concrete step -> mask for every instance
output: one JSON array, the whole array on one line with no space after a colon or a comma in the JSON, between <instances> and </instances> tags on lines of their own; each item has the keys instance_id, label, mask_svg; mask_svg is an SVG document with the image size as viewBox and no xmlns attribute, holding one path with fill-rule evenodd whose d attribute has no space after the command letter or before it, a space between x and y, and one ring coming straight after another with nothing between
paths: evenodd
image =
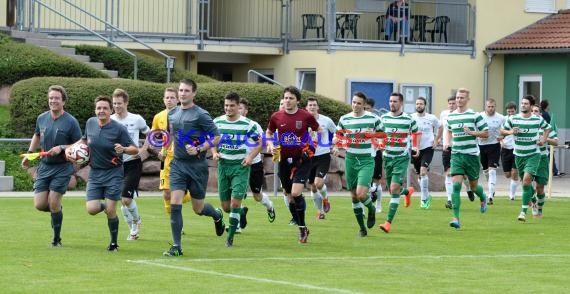
<instances>
[{"instance_id":1,"label":"concrete step","mask_svg":"<svg viewBox=\"0 0 570 294\"><path fill-rule=\"evenodd\" d=\"M88 62L90 62L90 57L86 55L79 55L72 54L68 55L65 55L79 61L87 63Z\"/></svg>"},{"instance_id":2,"label":"concrete step","mask_svg":"<svg viewBox=\"0 0 570 294\"><path fill-rule=\"evenodd\" d=\"M118 71L112 70L99 70L102 72L108 75L112 78L118 78Z\"/></svg>"},{"instance_id":3,"label":"concrete step","mask_svg":"<svg viewBox=\"0 0 570 294\"><path fill-rule=\"evenodd\" d=\"M74 55L75 53L75 48L57 47L50 47L42 46L42 47L51 51L58 54L67 55Z\"/></svg>"},{"instance_id":4,"label":"concrete step","mask_svg":"<svg viewBox=\"0 0 570 294\"><path fill-rule=\"evenodd\" d=\"M5 174L5 161L0 161L0 176L4 176Z\"/></svg>"},{"instance_id":5,"label":"concrete step","mask_svg":"<svg viewBox=\"0 0 570 294\"><path fill-rule=\"evenodd\" d=\"M26 31L13 30L9 28L1 28L0 30L1 32L6 34L13 38L20 38L24 39L27 38L44 39L48 39L48 35L43 33L30 32Z\"/></svg>"},{"instance_id":6,"label":"concrete step","mask_svg":"<svg viewBox=\"0 0 570 294\"><path fill-rule=\"evenodd\" d=\"M0 176L0 191L13 191L14 187L14 180L12 176Z\"/></svg>"},{"instance_id":7,"label":"concrete step","mask_svg":"<svg viewBox=\"0 0 570 294\"><path fill-rule=\"evenodd\" d=\"M99 62L84 62L88 65L96 69L101 70L105 69L104 64Z\"/></svg>"},{"instance_id":8,"label":"concrete step","mask_svg":"<svg viewBox=\"0 0 570 294\"><path fill-rule=\"evenodd\" d=\"M43 47L61 47L61 41L52 39L42 38L14 38L15 40L22 41L28 44L32 44Z\"/></svg>"}]
</instances>

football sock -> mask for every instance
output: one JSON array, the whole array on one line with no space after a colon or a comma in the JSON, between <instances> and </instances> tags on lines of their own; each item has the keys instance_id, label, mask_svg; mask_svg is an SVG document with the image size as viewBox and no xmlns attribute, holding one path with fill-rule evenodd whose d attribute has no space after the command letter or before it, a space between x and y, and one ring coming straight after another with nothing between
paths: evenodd
<instances>
[{"instance_id":1,"label":"football sock","mask_svg":"<svg viewBox=\"0 0 570 294\"><path fill-rule=\"evenodd\" d=\"M481 185L477 185L477 187L475 189L474 193L479 197L480 201L486 201L486 198L483 187Z\"/></svg>"},{"instance_id":2,"label":"football sock","mask_svg":"<svg viewBox=\"0 0 570 294\"><path fill-rule=\"evenodd\" d=\"M323 211L323 199L320 193L318 191L316 192L311 192L311 195L314 202L315 208L319 211Z\"/></svg>"},{"instance_id":3,"label":"football sock","mask_svg":"<svg viewBox=\"0 0 570 294\"><path fill-rule=\"evenodd\" d=\"M130 230L133 222L133 218L127 206L123 205L121 205L121 211L124 217L125 222L128 224L129 228Z\"/></svg>"},{"instance_id":4,"label":"football sock","mask_svg":"<svg viewBox=\"0 0 570 294\"><path fill-rule=\"evenodd\" d=\"M521 211L525 213L527 212L528 206L529 203L534 193L533 189L531 185L523 185L522 203L521 207Z\"/></svg>"},{"instance_id":5,"label":"football sock","mask_svg":"<svg viewBox=\"0 0 570 294\"><path fill-rule=\"evenodd\" d=\"M327 187L325 183L321 189L319 189L319 193L320 193L322 198L325 199L323 198L327 198Z\"/></svg>"},{"instance_id":6,"label":"football sock","mask_svg":"<svg viewBox=\"0 0 570 294\"><path fill-rule=\"evenodd\" d=\"M239 214L243 213L243 208L234 208L232 207L230 211L229 218L229 222L228 235L227 239L233 239L235 233L238 225L239 225L241 215Z\"/></svg>"},{"instance_id":7,"label":"football sock","mask_svg":"<svg viewBox=\"0 0 570 294\"><path fill-rule=\"evenodd\" d=\"M51 214L51 221L54 233L54 240L58 240L60 239L60 235L63 217L63 215L62 211L58 211L60 212L52 213Z\"/></svg>"},{"instance_id":8,"label":"football sock","mask_svg":"<svg viewBox=\"0 0 570 294\"><path fill-rule=\"evenodd\" d=\"M297 211L296 213L295 203L288 203L289 210L293 219L297 224L299 223L298 218Z\"/></svg>"},{"instance_id":9,"label":"football sock","mask_svg":"<svg viewBox=\"0 0 570 294\"><path fill-rule=\"evenodd\" d=\"M262 197L261 202L268 210L272 208L273 206L273 204L269 198L267 194L263 193L262 192Z\"/></svg>"},{"instance_id":10,"label":"football sock","mask_svg":"<svg viewBox=\"0 0 570 294\"><path fill-rule=\"evenodd\" d=\"M510 198L515 198L517 188L518 188L519 181L511 180L510 183L510 187L509 194Z\"/></svg>"},{"instance_id":11,"label":"football sock","mask_svg":"<svg viewBox=\"0 0 570 294\"><path fill-rule=\"evenodd\" d=\"M141 218L140 217L137 205L135 199L133 198L131 202L127 207L132 217L133 221L137 221Z\"/></svg>"},{"instance_id":12,"label":"football sock","mask_svg":"<svg viewBox=\"0 0 570 294\"><path fill-rule=\"evenodd\" d=\"M367 198L363 201L361 201L364 206L367 207L368 211L368 213L375 213L375 207L369 194L367 194L366 197Z\"/></svg>"},{"instance_id":13,"label":"football sock","mask_svg":"<svg viewBox=\"0 0 570 294\"><path fill-rule=\"evenodd\" d=\"M422 176L421 175L420 180L421 200L427 200L429 192L429 179L427 175L426 176Z\"/></svg>"},{"instance_id":14,"label":"football sock","mask_svg":"<svg viewBox=\"0 0 570 294\"><path fill-rule=\"evenodd\" d=\"M111 243L117 244L117 240L119 224L119 219L120 218L116 217L112 219L108 219L108 226L110 233L111 239Z\"/></svg>"},{"instance_id":15,"label":"football sock","mask_svg":"<svg viewBox=\"0 0 570 294\"><path fill-rule=\"evenodd\" d=\"M218 220L221 216L216 210L210 203L204 203L204 205L203 209L199 215L212 217L214 220Z\"/></svg>"},{"instance_id":16,"label":"football sock","mask_svg":"<svg viewBox=\"0 0 570 294\"><path fill-rule=\"evenodd\" d=\"M305 226L305 216L306 204L304 196L302 194L294 198L295 206L295 207L298 218L298 223L297 221L298 226L304 227Z\"/></svg>"},{"instance_id":17,"label":"football sock","mask_svg":"<svg viewBox=\"0 0 570 294\"><path fill-rule=\"evenodd\" d=\"M447 200L451 201L452 199L453 187L453 183L452 178L450 175L446 175L448 176L445 176L445 187L447 196Z\"/></svg>"},{"instance_id":18,"label":"football sock","mask_svg":"<svg viewBox=\"0 0 570 294\"><path fill-rule=\"evenodd\" d=\"M171 213L170 217L171 229L173 240L173 245L176 246L180 246L181 244L181 236L183 224L182 209L182 205L180 204L172 204L171 207Z\"/></svg>"},{"instance_id":19,"label":"football sock","mask_svg":"<svg viewBox=\"0 0 570 294\"><path fill-rule=\"evenodd\" d=\"M460 194L462 182L454 182L453 185L452 201L453 213L455 218L459 218L460 200Z\"/></svg>"},{"instance_id":20,"label":"football sock","mask_svg":"<svg viewBox=\"0 0 570 294\"><path fill-rule=\"evenodd\" d=\"M391 197L389 205L389 208L387 217L387 221L391 223L392 223L398 208L400 200L400 195L398 194L392 194Z\"/></svg>"},{"instance_id":21,"label":"football sock","mask_svg":"<svg viewBox=\"0 0 570 294\"><path fill-rule=\"evenodd\" d=\"M489 192L489 197L494 197L496 190L497 173L496 169L490 169L489 172L488 188Z\"/></svg>"},{"instance_id":22,"label":"football sock","mask_svg":"<svg viewBox=\"0 0 570 294\"><path fill-rule=\"evenodd\" d=\"M365 230L366 228L364 224L364 216L362 206L360 203L360 201L356 200L353 199L352 205L355 216L358 224L361 230Z\"/></svg>"},{"instance_id":23,"label":"football sock","mask_svg":"<svg viewBox=\"0 0 570 294\"><path fill-rule=\"evenodd\" d=\"M545 203L545 194L537 194L538 202L537 201L538 207L539 212L542 212L543 207Z\"/></svg>"},{"instance_id":24,"label":"football sock","mask_svg":"<svg viewBox=\"0 0 570 294\"><path fill-rule=\"evenodd\" d=\"M171 212L171 207L170 200L163 199L165 211L168 214L172 213Z\"/></svg>"}]
</instances>

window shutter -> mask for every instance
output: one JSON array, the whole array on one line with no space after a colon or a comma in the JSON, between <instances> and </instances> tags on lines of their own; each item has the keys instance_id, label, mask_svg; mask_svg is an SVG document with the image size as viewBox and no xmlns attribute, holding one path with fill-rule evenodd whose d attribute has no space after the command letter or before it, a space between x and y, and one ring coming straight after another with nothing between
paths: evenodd
<instances>
[{"instance_id":1,"label":"window shutter","mask_svg":"<svg viewBox=\"0 0 570 294\"><path fill-rule=\"evenodd\" d=\"M525 3L525 12L530 12L549 13L554 13L556 12L555 5L555 0L526 0ZM570 3L570 1L566 1Z\"/></svg>"}]
</instances>

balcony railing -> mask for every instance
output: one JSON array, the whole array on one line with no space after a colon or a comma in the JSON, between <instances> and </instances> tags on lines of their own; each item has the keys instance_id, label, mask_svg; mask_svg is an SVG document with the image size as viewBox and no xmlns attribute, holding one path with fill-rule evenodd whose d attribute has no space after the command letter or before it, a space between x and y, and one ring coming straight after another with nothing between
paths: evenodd
<instances>
[{"instance_id":1,"label":"balcony railing","mask_svg":"<svg viewBox=\"0 0 570 294\"><path fill-rule=\"evenodd\" d=\"M449 1L425 0L407 1L409 6L403 11L403 15L393 22L393 33L387 36L386 32L387 24L386 10L391 1L376 1L364 7L358 6L360 2L348 0L188 0L69 0L78 6L134 36L160 40L180 38L193 42L221 41L266 43L284 47L288 51L290 43L299 44L317 42L333 46L341 43L345 46L358 46L364 44L402 44L416 44L425 47L459 46L472 47L475 29L475 13L470 4L457 4ZM55 34L80 35L89 36L88 32L45 9L31 7L30 0L18 0L18 24L19 28ZM114 39L114 29L81 15L77 15L78 21L93 30ZM59 0L43 0L47 5L75 15Z\"/></svg>"}]
</instances>

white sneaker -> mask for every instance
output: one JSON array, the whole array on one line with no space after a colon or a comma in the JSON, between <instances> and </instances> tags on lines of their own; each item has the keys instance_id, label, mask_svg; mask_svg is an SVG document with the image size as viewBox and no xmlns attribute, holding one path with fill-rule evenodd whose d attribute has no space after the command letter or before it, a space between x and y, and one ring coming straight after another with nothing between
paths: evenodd
<instances>
[{"instance_id":1,"label":"white sneaker","mask_svg":"<svg viewBox=\"0 0 570 294\"><path fill-rule=\"evenodd\" d=\"M526 220L526 214L524 212L520 212L519 217L518 215L518 220L522 222L525 222Z\"/></svg>"},{"instance_id":2,"label":"white sneaker","mask_svg":"<svg viewBox=\"0 0 570 294\"><path fill-rule=\"evenodd\" d=\"M376 213L381 213L382 211L382 204L380 200L377 200L376 203Z\"/></svg>"},{"instance_id":3,"label":"white sneaker","mask_svg":"<svg viewBox=\"0 0 570 294\"><path fill-rule=\"evenodd\" d=\"M537 217L539 214L538 205L534 204L532 207L532 215L533 217Z\"/></svg>"}]
</instances>

